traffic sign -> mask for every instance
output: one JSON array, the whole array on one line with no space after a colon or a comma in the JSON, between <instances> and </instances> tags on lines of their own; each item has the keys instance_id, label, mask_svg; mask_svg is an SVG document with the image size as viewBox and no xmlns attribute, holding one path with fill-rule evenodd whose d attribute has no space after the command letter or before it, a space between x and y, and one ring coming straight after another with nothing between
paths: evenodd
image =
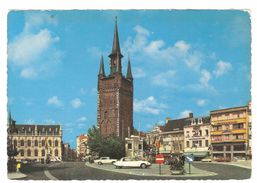
<instances>
[{"instance_id":1,"label":"traffic sign","mask_svg":"<svg viewBox=\"0 0 257 183\"><path fill-rule=\"evenodd\" d=\"M157 154L155 158L157 164L163 164L164 162L164 158L163 154Z\"/></svg>"},{"instance_id":2,"label":"traffic sign","mask_svg":"<svg viewBox=\"0 0 257 183\"><path fill-rule=\"evenodd\" d=\"M189 154L191 155L187 155L185 159L186 162L188 163L192 163L194 161L194 157L193 154Z\"/></svg>"}]
</instances>

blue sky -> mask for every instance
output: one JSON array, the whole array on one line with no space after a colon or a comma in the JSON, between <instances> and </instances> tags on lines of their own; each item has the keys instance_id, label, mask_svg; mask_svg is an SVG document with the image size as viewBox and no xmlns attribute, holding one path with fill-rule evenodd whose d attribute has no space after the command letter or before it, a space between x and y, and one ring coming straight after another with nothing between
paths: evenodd
<instances>
[{"instance_id":1,"label":"blue sky","mask_svg":"<svg viewBox=\"0 0 257 183\"><path fill-rule=\"evenodd\" d=\"M82 133L86 133L88 128L96 123L97 99L97 76L99 68L99 61L102 53L104 58L105 72L109 73L108 56L111 51L113 36L115 16L118 16L118 24L121 49L124 56L122 64L124 75L127 67L128 54L130 55L134 82L134 127L146 131L150 130L156 124L163 124L167 115L173 119L187 116L190 111L196 116L208 115L210 110L245 105L250 101L250 83L251 79L250 70L251 57L250 48L251 39L249 14L242 11L227 10L223 11L198 10L144 11L77 11L11 11L8 16L8 104L14 117L18 123L31 124L61 124L63 128L63 140L75 147L76 136Z\"/></svg>"}]
</instances>

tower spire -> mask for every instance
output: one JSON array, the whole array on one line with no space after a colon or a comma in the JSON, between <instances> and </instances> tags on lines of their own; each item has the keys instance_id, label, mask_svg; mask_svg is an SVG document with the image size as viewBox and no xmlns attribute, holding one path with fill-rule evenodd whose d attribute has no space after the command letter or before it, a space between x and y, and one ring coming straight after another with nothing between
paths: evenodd
<instances>
[{"instance_id":1,"label":"tower spire","mask_svg":"<svg viewBox=\"0 0 257 183\"><path fill-rule=\"evenodd\" d=\"M129 55L128 58L128 62L127 73L127 77L126 75L127 79L133 79L131 70L130 57Z\"/></svg>"},{"instance_id":2,"label":"tower spire","mask_svg":"<svg viewBox=\"0 0 257 183\"><path fill-rule=\"evenodd\" d=\"M103 57L101 54L100 64L99 75L104 76L105 76L104 66Z\"/></svg>"},{"instance_id":3,"label":"tower spire","mask_svg":"<svg viewBox=\"0 0 257 183\"><path fill-rule=\"evenodd\" d=\"M116 56L117 52L120 56L121 57L123 57L122 53L121 55L119 40L118 31L117 19L117 15L115 18L114 36L113 40L112 53L108 56L111 58L112 56Z\"/></svg>"}]
</instances>

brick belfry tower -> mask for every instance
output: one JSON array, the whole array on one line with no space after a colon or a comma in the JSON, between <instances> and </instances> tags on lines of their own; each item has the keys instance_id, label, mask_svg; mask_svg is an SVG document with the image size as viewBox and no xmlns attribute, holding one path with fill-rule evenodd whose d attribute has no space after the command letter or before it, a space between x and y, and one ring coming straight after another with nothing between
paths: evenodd
<instances>
[{"instance_id":1,"label":"brick belfry tower","mask_svg":"<svg viewBox=\"0 0 257 183\"><path fill-rule=\"evenodd\" d=\"M130 58L128 58L128 64L126 78L122 73L122 56L120 49L118 33L117 18L115 18L115 24L112 51L109 57L110 75L105 75L103 56L101 56L100 63L100 67L98 77L98 111L97 120L101 135L104 136L112 135L113 134L119 137L123 140L127 137L133 134L133 79L132 75L130 62Z\"/></svg>"}]
</instances>

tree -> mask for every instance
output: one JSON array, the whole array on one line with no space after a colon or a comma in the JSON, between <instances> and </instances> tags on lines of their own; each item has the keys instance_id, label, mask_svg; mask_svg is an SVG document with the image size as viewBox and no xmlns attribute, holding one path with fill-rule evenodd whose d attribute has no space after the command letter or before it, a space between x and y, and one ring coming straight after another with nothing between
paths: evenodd
<instances>
[{"instance_id":1,"label":"tree","mask_svg":"<svg viewBox=\"0 0 257 183\"><path fill-rule=\"evenodd\" d=\"M116 135L111 135L103 138L100 133L98 128L94 125L93 127L88 130L88 138L89 136L88 143L89 148L92 152L96 153L101 157L103 156L107 156L112 158L116 158L118 159L124 156L125 154L125 143L120 138L115 136Z\"/></svg>"}]
</instances>

